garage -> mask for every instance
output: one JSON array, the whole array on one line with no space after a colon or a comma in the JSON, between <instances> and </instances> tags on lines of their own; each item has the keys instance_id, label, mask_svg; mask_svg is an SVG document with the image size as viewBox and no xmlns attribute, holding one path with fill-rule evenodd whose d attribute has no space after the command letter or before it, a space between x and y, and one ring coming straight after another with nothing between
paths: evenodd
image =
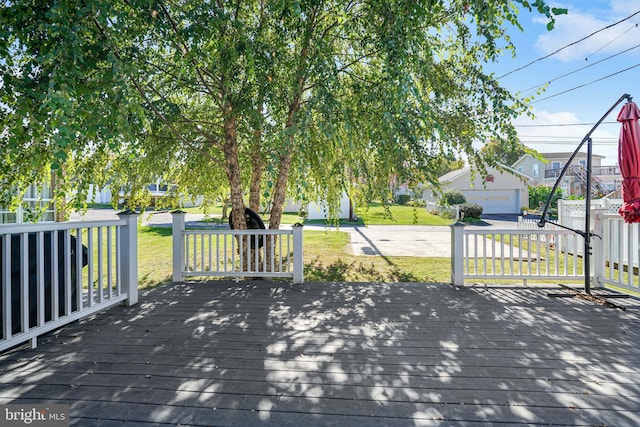
<instances>
[{"instance_id":1,"label":"garage","mask_svg":"<svg viewBox=\"0 0 640 427\"><path fill-rule=\"evenodd\" d=\"M443 191L458 190L463 193L467 202L477 204L483 207L483 214L519 214L523 208L528 208L528 176L517 171L507 167L503 169L489 168L486 174L482 176L478 173L472 174L469 166L441 176L439 181ZM438 200L426 200L436 202Z\"/></svg>"},{"instance_id":2,"label":"garage","mask_svg":"<svg viewBox=\"0 0 640 427\"><path fill-rule=\"evenodd\" d=\"M521 191L517 190L474 190L462 190L468 203L472 203L480 205L483 207L483 213L488 214L520 213L521 209L519 197Z\"/></svg>"}]
</instances>

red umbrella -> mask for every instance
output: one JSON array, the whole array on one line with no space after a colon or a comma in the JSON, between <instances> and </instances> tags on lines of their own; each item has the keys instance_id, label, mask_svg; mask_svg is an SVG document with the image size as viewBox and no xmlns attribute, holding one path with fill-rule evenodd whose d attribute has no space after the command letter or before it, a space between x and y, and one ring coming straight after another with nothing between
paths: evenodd
<instances>
[{"instance_id":1,"label":"red umbrella","mask_svg":"<svg viewBox=\"0 0 640 427\"><path fill-rule=\"evenodd\" d=\"M623 107L618 116L617 120L622 123L622 126L619 139L619 151L618 155L621 174L623 178L622 187L622 195L624 203L619 212L627 223L640 222L640 127L638 123L640 116L640 110L636 104L632 102L628 102Z\"/></svg>"}]
</instances>

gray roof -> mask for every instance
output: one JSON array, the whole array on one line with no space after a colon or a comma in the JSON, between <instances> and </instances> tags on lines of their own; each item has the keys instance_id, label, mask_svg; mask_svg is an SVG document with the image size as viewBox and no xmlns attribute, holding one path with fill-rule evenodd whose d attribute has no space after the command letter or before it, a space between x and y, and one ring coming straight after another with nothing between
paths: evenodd
<instances>
[{"instance_id":1,"label":"gray roof","mask_svg":"<svg viewBox=\"0 0 640 427\"><path fill-rule=\"evenodd\" d=\"M470 173L471 168L468 166L462 168L448 173L440 177L438 180L441 183L451 182L460 177ZM502 170L497 171L502 173L502 172L520 176L526 179L531 179L531 177L510 167L505 165L501 165ZM497 169L490 167L486 169Z\"/></svg>"}]
</instances>

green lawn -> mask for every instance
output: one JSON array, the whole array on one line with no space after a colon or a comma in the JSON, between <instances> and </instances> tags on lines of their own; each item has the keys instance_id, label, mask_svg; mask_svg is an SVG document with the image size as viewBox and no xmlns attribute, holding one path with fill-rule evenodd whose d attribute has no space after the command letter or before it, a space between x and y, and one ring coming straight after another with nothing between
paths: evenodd
<instances>
[{"instance_id":1,"label":"green lawn","mask_svg":"<svg viewBox=\"0 0 640 427\"><path fill-rule=\"evenodd\" d=\"M349 281L356 282L377 281L398 282L403 281L426 282L449 282L450 272L450 258L379 257L358 256L348 253L349 243L349 233L334 231L320 231L304 230L305 281ZM140 227L138 237L139 282L141 288L150 288L171 281L172 255L171 228L159 227Z\"/></svg>"},{"instance_id":2,"label":"green lawn","mask_svg":"<svg viewBox=\"0 0 640 427\"><path fill-rule=\"evenodd\" d=\"M367 206L356 210L357 224L368 225L449 225L451 220L431 214L423 207L415 207L404 205L390 204L386 208L379 203L371 203ZM325 220L305 220L296 213L284 213L281 220L281 224L292 224L300 222L307 224L326 224ZM222 213L222 206L218 205L205 212L199 207L189 208L182 209L189 213L206 213L212 217L207 220L214 222L221 221L220 217ZM263 214L262 217L266 224L269 219L269 214ZM353 224L345 220L341 220L340 224Z\"/></svg>"},{"instance_id":3,"label":"green lawn","mask_svg":"<svg viewBox=\"0 0 640 427\"><path fill-rule=\"evenodd\" d=\"M451 224L451 220L434 215L426 211L425 207L414 207L406 205L398 205L394 204L390 205L386 208L379 203L370 203L367 207L360 209L356 209L356 215L367 225L447 225Z\"/></svg>"}]
</instances>

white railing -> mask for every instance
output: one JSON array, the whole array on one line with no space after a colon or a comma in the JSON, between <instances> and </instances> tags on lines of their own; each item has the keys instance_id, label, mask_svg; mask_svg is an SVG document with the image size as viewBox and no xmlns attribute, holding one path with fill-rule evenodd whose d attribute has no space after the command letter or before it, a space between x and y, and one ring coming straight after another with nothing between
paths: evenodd
<instances>
[{"instance_id":1,"label":"white railing","mask_svg":"<svg viewBox=\"0 0 640 427\"><path fill-rule=\"evenodd\" d=\"M534 215L529 216L519 216L517 225L519 230L540 230L539 223L539 218ZM555 234L543 233L539 234L535 233L530 236L533 240L540 239L544 242L548 240L555 246ZM543 228L545 230L557 230L561 228L557 226L546 221Z\"/></svg>"},{"instance_id":2,"label":"white railing","mask_svg":"<svg viewBox=\"0 0 640 427\"><path fill-rule=\"evenodd\" d=\"M562 246L566 240L577 240L581 238L571 231L560 229L533 229L523 230L471 229L458 223L451 225L452 235L452 271L451 280L453 285L463 285L466 279L496 280L520 280L525 282L529 280L547 281L552 280L583 280L582 264L577 254L556 251L558 245Z\"/></svg>"},{"instance_id":3,"label":"white railing","mask_svg":"<svg viewBox=\"0 0 640 427\"><path fill-rule=\"evenodd\" d=\"M620 215L608 213L607 211L596 211L594 232L602 237L603 255L600 262L596 262L596 271L598 275L598 280L606 285L612 285L636 293L640 292L640 276L639 272L640 262L640 223L631 224L625 223Z\"/></svg>"},{"instance_id":4,"label":"white railing","mask_svg":"<svg viewBox=\"0 0 640 427\"><path fill-rule=\"evenodd\" d=\"M290 229L280 230L255 230L207 229L185 230L185 212L177 211L173 213L173 282L180 282L189 277L250 277L291 278L294 283L299 284L303 282L302 226L294 226Z\"/></svg>"},{"instance_id":5,"label":"white railing","mask_svg":"<svg viewBox=\"0 0 640 427\"><path fill-rule=\"evenodd\" d=\"M2 286L2 294L0 310L0 352L27 341L35 348L38 336L79 319L123 302L128 305L133 305L138 301L137 276L137 213L122 212L119 220L36 224L26 225L8 225L0 227L0 275Z\"/></svg>"},{"instance_id":6,"label":"white railing","mask_svg":"<svg viewBox=\"0 0 640 427\"><path fill-rule=\"evenodd\" d=\"M522 221L515 230L482 229L470 229L459 223L451 225L452 246L451 283L462 286L467 279L497 280L540 280L584 281L583 261L584 241L580 234L547 223L545 228L537 228L535 221ZM592 227L590 284L592 288L612 286L635 293L640 293L640 224L628 224L615 212L620 204L597 201L591 217ZM584 204L581 209L578 204L570 204L576 209L565 209L560 218L562 225L578 230L584 230Z\"/></svg>"}]
</instances>

